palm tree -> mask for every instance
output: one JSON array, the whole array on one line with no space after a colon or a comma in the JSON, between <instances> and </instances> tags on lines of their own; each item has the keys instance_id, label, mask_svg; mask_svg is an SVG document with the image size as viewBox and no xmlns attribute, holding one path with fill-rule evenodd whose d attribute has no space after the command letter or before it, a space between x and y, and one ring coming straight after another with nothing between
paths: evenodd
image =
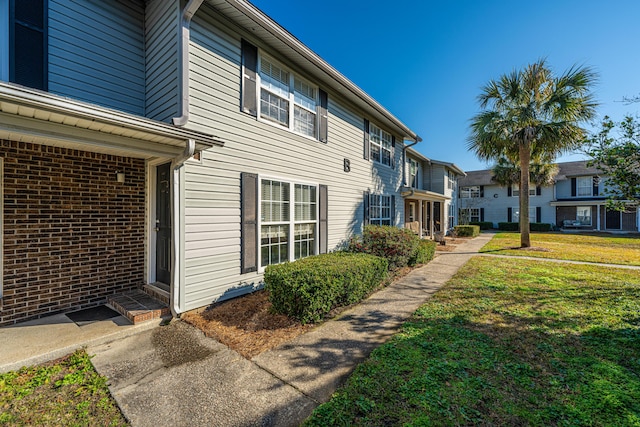
<instances>
[{"instance_id":1,"label":"palm tree","mask_svg":"<svg viewBox=\"0 0 640 427\"><path fill-rule=\"evenodd\" d=\"M492 181L504 186L509 186L513 184L519 184L521 171L518 163L511 161L504 157L500 157L492 169ZM529 168L529 182L538 186L545 185L549 185L553 184L555 177L559 171L558 165L550 162L547 162L543 159L532 159Z\"/></svg>"},{"instance_id":2,"label":"palm tree","mask_svg":"<svg viewBox=\"0 0 640 427\"><path fill-rule=\"evenodd\" d=\"M559 154L573 150L580 146L587 132L580 125L594 118L597 104L590 91L598 76L588 67L573 66L562 75L556 76L547 65L546 60L542 59L522 69L502 76L497 80L492 80L484 87L478 98L482 111L473 118L470 125L471 135L468 140L468 148L482 160L488 161L502 158L516 159L520 169L519 189L521 247L530 247L529 224L529 186L530 164L532 159L555 159Z\"/></svg>"}]
</instances>

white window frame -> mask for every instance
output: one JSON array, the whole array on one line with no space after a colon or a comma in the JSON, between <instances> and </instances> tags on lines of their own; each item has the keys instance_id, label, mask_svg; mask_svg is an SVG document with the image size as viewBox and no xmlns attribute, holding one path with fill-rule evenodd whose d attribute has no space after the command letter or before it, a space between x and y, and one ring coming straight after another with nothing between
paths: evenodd
<instances>
[{"instance_id":1,"label":"white window frame","mask_svg":"<svg viewBox=\"0 0 640 427\"><path fill-rule=\"evenodd\" d=\"M374 225L395 225L391 214L394 209L391 205L392 201L391 195L375 194L369 194L369 205L368 203L369 211L369 224ZM377 216L373 214L377 212ZM384 215L388 212L388 216Z\"/></svg>"},{"instance_id":2,"label":"white window frame","mask_svg":"<svg viewBox=\"0 0 640 427\"><path fill-rule=\"evenodd\" d=\"M531 222L535 222L536 220L536 207L534 206L529 206L529 221ZM519 206L515 207L512 207L512 222L519 222Z\"/></svg>"},{"instance_id":3,"label":"white window frame","mask_svg":"<svg viewBox=\"0 0 640 427\"><path fill-rule=\"evenodd\" d=\"M536 186L531 183L529 185L529 196L531 197L535 197L537 193L537 186ZM512 184L512 197L519 197L519 185L517 182L516 184Z\"/></svg>"},{"instance_id":4,"label":"white window frame","mask_svg":"<svg viewBox=\"0 0 640 427\"><path fill-rule=\"evenodd\" d=\"M318 112L318 106L320 105L319 92L319 87L311 83L281 64L281 63L261 51L258 56L256 94L258 103L257 108L257 118L262 122L267 123L282 129L285 129L295 134L309 139L318 140L319 136L320 119ZM288 102L288 124L284 124L266 115L262 115L262 89L271 94ZM277 67L288 74L287 94L286 94L270 88L263 84L263 77L262 66L263 60L268 62ZM296 130L295 121L295 117L296 107L314 115L314 131L312 135ZM300 97L295 89L295 82L303 83L313 90L314 94L314 100L303 95ZM314 103L313 108L298 101L298 98L303 98Z\"/></svg>"},{"instance_id":5,"label":"white window frame","mask_svg":"<svg viewBox=\"0 0 640 427\"><path fill-rule=\"evenodd\" d=\"M415 159L409 158L408 161L409 165L408 169L409 179L409 186L412 188L418 188L418 178L419 174L418 163Z\"/></svg>"},{"instance_id":6,"label":"white window frame","mask_svg":"<svg viewBox=\"0 0 640 427\"><path fill-rule=\"evenodd\" d=\"M580 222L581 225L590 226L592 226L593 222L592 213L592 207L590 206L577 206L576 209L576 220ZM589 217L589 223L583 222L584 221L580 219L580 210L582 209L587 210L589 214L588 219Z\"/></svg>"},{"instance_id":7,"label":"white window frame","mask_svg":"<svg viewBox=\"0 0 640 427\"><path fill-rule=\"evenodd\" d=\"M264 272L267 265L274 265L269 263L263 266L262 261L262 226L286 225L288 233L288 252L287 261L295 261L295 226L305 224L314 224L314 235L313 254L309 255L314 255L319 253L319 184L314 182L308 182L279 177L263 175L258 175L258 235L257 244L259 272ZM263 221L262 201L262 185L263 181L271 181L289 184L289 213L287 221L281 221L271 222ZM315 187L315 200L311 202L315 204L315 208L314 212L315 220L295 220L295 209L298 202L295 198L295 185Z\"/></svg>"},{"instance_id":8,"label":"white window frame","mask_svg":"<svg viewBox=\"0 0 640 427\"><path fill-rule=\"evenodd\" d=\"M460 209L462 216L463 214L466 220L467 218L469 223L474 222L480 222L481 220L481 213L480 208L462 208ZM478 219L473 219L476 218Z\"/></svg>"},{"instance_id":9,"label":"white window frame","mask_svg":"<svg viewBox=\"0 0 640 427\"><path fill-rule=\"evenodd\" d=\"M447 170L448 185L448 189L455 189L455 186L456 176L454 172L450 170Z\"/></svg>"},{"instance_id":10,"label":"white window frame","mask_svg":"<svg viewBox=\"0 0 640 427\"><path fill-rule=\"evenodd\" d=\"M394 161L394 155L393 138L391 134L385 131L373 123L369 123L369 142L370 158L375 162L391 167ZM374 152L375 147L379 150L379 159L375 159ZM385 160L385 153L388 154L388 164ZM379 141L373 139L377 137ZM388 148L384 146L388 144Z\"/></svg>"},{"instance_id":11,"label":"white window frame","mask_svg":"<svg viewBox=\"0 0 640 427\"><path fill-rule=\"evenodd\" d=\"M463 186L465 187L460 187L459 192L460 190L460 198L480 198L480 186Z\"/></svg>"},{"instance_id":12,"label":"white window frame","mask_svg":"<svg viewBox=\"0 0 640 427\"><path fill-rule=\"evenodd\" d=\"M576 177L576 197L591 197L593 194L593 176L585 176L581 177ZM581 193L581 189L583 190Z\"/></svg>"}]
</instances>

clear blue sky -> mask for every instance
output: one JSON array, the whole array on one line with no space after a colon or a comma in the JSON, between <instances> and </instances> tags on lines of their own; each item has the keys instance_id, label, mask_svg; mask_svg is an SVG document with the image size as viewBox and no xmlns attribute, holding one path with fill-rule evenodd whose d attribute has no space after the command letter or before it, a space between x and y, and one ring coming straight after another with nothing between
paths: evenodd
<instances>
[{"instance_id":1,"label":"clear blue sky","mask_svg":"<svg viewBox=\"0 0 640 427\"><path fill-rule=\"evenodd\" d=\"M640 0L544 0L529 2L508 0L456 1L435 1L325 0L321 2L284 0L251 0L254 4L373 97L424 139L417 149L429 158L454 162L467 171L489 167L466 150L469 119L480 110L476 100L481 87L491 79L545 57L554 71L561 73L575 63L592 66L601 75L594 91L600 105L598 114L620 120L625 113L638 114L640 104L624 105L621 98L640 94ZM559 161L578 160L582 155L562 156Z\"/></svg>"}]
</instances>

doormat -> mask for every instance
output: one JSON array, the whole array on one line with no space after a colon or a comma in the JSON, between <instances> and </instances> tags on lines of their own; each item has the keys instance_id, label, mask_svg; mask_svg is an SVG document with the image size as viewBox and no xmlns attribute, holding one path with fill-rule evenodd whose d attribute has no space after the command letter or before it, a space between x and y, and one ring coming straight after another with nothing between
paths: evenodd
<instances>
[{"instance_id":1,"label":"doormat","mask_svg":"<svg viewBox=\"0 0 640 427\"><path fill-rule=\"evenodd\" d=\"M110 319L119 316L120 314L105 305L101 305L99 306L90 308L68 313L66 313L66 316L78 325L81 326L96 322Z\"/></svg>"}]
</instances>

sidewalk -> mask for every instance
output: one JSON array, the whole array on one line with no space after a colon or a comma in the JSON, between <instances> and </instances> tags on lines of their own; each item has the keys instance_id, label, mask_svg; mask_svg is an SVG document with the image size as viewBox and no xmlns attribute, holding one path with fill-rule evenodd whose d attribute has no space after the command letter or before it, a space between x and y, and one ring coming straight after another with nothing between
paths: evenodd
<instances>
[{"instance_id":1,"label":"sidewalk","mask_svg":"<svg viewBox=\"0 0 640 427\"><path fill-rule=\"evenodd\" d=\"M351 310L282 346L247 360L225 346L204 336L200 331L180 321L106 344L89 346L88 351L97 370L109 378L111 391L126 416L134 426L180 425L253 426L278 426L299 425L319 403L326 401L357 365L366 359L370 352L392 336L403 322L431 295L436 291L494 235L485 233L479 237L461 244L452 252L438 252L438 256L426 266L414 271L398 282L378 292Z\"/></svg>"}]
</instances>

